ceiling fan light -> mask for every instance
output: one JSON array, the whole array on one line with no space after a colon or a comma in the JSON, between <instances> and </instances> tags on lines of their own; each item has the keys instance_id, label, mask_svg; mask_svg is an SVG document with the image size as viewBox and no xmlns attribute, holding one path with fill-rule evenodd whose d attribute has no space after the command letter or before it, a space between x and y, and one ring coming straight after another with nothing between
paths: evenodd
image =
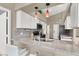
<instances>
[{"instance_id":1,"label":"ceiling fan light","mask_svg":"<svg viewBox=\"0 0 79 59\"><path fill-rule=\"evenodd\" d=\"M37 14L39 13L35 12L35 16L39 15Z\"/></svg>"},{"instance_id":2,"label":"ceiling fan light","mask_svg":"<svg viewBox=\"0 0 79 59\"><path fill-rule=\"evenodd\" d=\"M35 12L34 20L35 18L36 20L38 16L38 12Z\"/></svg>"},{"instance_id":3,"label":"ceiling fan light","mask_svg":"<svg viewBox=\"0 0 79 59\"><path fill-rule=\"evenodd\" d=\"M37 10L35 13L35 16L38 16L39 14L39 12Z\"/></svg>"}]
</instances>

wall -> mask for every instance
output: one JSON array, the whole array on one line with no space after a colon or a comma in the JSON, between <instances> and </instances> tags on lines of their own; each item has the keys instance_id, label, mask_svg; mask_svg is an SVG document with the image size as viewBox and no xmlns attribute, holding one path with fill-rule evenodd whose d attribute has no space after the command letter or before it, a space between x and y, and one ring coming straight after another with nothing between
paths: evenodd
<instances>
[{"instance_id":1,"label":"wall","mask_svg":"<svg viewBox=\"0 0 79 59\"><path fill-rule=\"evenodd\" d=\"M11 37L13 40L13 35L15 34L16 28L16 11L12 10L11 15Z\"/></svg>"}]
</instances>

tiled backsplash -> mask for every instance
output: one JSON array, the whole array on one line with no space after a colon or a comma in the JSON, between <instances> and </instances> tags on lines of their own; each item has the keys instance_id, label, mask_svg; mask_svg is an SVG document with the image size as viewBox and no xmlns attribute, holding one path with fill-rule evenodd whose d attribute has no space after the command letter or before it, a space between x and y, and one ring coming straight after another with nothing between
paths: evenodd
<instances>
[{"instance_id":1,"label":"tiled backsplash","mask_svg":"<svg viewBox=\"0 0 79 59\"><path fill-rule=\"evenodd\" d=\"M16 30L16 31L14 35L14 38L18 40L19 39L23 39L30 38L32 33L32 30L28 30L23 28L19 28L17 29Z\"/></svg>"}]
</instances>

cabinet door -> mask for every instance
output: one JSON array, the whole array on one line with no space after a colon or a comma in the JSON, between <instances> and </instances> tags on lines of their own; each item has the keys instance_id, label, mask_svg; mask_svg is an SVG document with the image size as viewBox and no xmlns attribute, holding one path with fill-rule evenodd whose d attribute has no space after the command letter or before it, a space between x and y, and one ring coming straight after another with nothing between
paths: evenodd
<instances>
[{"instance_id":1,"label":"cabinet door","mask_svg":"<svg viewBox=\"0 0 79 59\"><path fill-rule=\"evenodd\" d=\"M71 25L71 21L70 16L67 16L66 20L65 21L65 29L72 29Z\"/></svg>"},{"instance_id":2,"label":"cabinet door","mask_svg":"<svg viewBox=\"0 0 79 59\"><path fill-rule=\"evenodd\" d=\"M54 39L58 39L59 37L59 25L58 24L54 24L53 27L53 37Z\"/></svg>"},{"instance_id":3,"label":"cabinet door","mask_svg":"<svg viewBox=\"0 0 79 59\"><path fill-rule=\"evenodd\" d=\"M21 20L22 28L30 28L31 24L31 19L30 15L26 14L28 13L22 12L21 15Z\"/></svg>"},{"instance_id":4,"label":"cabinet door","mask_svg":"<svg viewBox=\"0 0 79 59\"><path fill-rule=\"evenodd\" d=\"M34 17L22 11L17 11L16 14L16 28L25 28L36 29L37 25L38 22L39 24L39 19L34 19Z\"/></svg>"},{"instance_id":5,"label":"cabinet door","mask_svg":"<svg viewBox=\"0 0 79 59\"><path fill-rule=\"evenodd\" d=\"M31 21L31 17L26 13L22 11L17 11L16 14L16 28L30 28Z\"/></svg>"},{"instance_id":6,"label":"cabinet door","mask_svg":"<svg viewBox=\"0 0 79 59\"><path fill-rule=\"evenodd\" d=\"M29 28L33 29L36 29L37 27L37 22L32 16L31 23L30 25L32 26Z\"/></svg>"},{"instance_id":7,"label":"cabinet door","mask_svg":"<svg viewBox=\"0 0 79 59\"><path fill-rule=\"evenodd\" d=\"M77 3L73 3L71 7L71 9L70 13L71 19L72 27L78 27L78 4Z\"/></svg>"}]
</instances>

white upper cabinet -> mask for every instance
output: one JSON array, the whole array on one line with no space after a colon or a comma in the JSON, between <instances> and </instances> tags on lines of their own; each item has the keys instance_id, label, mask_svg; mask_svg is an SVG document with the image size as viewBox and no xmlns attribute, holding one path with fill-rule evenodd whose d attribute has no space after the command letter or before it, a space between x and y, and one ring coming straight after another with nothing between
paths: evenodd
<instances>
[{"instance_id":1,"label":"white upper cabinet","mask_svg":"<svg viewBox=\"0 0 79 59\"><path fill-rule=\"evenodd\" d=\"M78 8L78 12L76 12L78 16L77 15L78 19L78 28L79 26L79 2L77 6Z\"/></svg>"},{"instance_id":2,"label":"white upper cabinet","mask_svg":"<svg viewBox=\"0 0 79 59\"><path fill-rule=\"evenodd\" d=\"M75 3L73 3L71 7L70 13L72 26L74 28L75 27L79 27L79 20L78 15L79 17L79 10L78 12L79 8L79 4Z\"/></svg>"},{"instance_id":3,"label":"white upper cabinet","mask_svg":"<svg viewBox=\"0 0 79 59\"><path fill-rule=\"evenodd\" d=\"M65 21L65 29L72 29L71 25L71 21L70 16L67 16L66 20Z\"/></svg>"},{"instance_id":4,"label":"white upper cabinet","mask_svg":"<svg viewBox=\"0 0 79 59\"><path fill-rule=\"evenodd\" d=\"M36 23L39 22L35 20L34 17L33 17L26 13L22 11L17 11L16 14L16 28L25 28L36 29Z\"/></svg>"}]
</instances>

